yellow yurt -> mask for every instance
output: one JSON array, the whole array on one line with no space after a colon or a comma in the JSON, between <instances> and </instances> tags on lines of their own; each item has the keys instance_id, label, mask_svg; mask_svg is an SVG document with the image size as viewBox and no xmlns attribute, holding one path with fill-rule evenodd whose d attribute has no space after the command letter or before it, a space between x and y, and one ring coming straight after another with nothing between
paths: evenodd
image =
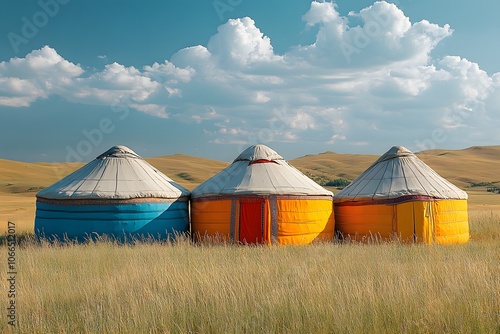
<instances>
[{"instance_id":1,"label":"yellow yurt","mask_svg":"<svg viewBox=\"0 0 500 334\"><path fill-rule=\"evenodd\" d=\"M191 230L196 241L206 239L246 244L308 244L316 240L332 240L334 235L333 194L319 185L289 164L275 151L264 145L253 145L245 150L225 169L197 187L192 191L191 222Z\"/></svg>"},{"instance_id":2,"label":"yellow yurt","mask_svg":"<svg viewBox=\"0 0 500 334\"><path fill-rule=\"evenodd\" d=\"M394 146L377 160L362 174L334 197L334 204L336 227L341 236L359 240L399 238L404 241L444 244L466 243L469 239L469 231L467 205L467 193L449 182L439 175L432 169L406 148L399 146Z\"/></svg>"}]
</instances>

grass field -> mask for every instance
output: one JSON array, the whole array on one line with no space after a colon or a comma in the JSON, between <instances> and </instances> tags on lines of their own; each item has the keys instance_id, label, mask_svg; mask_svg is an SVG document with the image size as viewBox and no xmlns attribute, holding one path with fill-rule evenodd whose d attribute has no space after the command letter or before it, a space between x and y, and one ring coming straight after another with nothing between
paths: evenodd
<instances>
[{"instance_id":1,"label":"grass field","mask_svg":"<svg viewBox=\"0 0 500 334\"><path fill-rule=\"evenodd\" d=\"M391 243L377 244L353 244L325 243L306 246L242 247L227 245L192 244L189 240L182 239L175 243L142 243L125 246L106 241L77 245L51 245L25 241L18 249L17 311L19 323L13 332L28 333L373 333L500 333L500 212L479 212L471 213L471 242L465 245L447 246ZM0 321L0 332L11 332L3 315ZM7 281L1 280L0 291L7 291ZM7 250L3 245L0 249L3 260Z\"/></svg>"}]
</instances>

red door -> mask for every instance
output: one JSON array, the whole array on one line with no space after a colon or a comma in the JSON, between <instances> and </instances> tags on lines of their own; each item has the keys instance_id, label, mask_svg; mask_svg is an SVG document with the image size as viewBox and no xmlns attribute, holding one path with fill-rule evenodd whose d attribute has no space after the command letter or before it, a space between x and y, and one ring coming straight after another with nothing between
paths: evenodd
<instances>
[{"instance_id":1,"label":"red door","mask_svg":"<svg viewBox=\"0 0 500 334\"><path fill-rule=\"evenodd\" d=\"M245 244L258 244L263 243L264 237L264 226L265 222L264 213L264 206L265 200L258 198L252 199L241 199L240 202L239 237L239 241Z\"/></svg>"}]
</instances>

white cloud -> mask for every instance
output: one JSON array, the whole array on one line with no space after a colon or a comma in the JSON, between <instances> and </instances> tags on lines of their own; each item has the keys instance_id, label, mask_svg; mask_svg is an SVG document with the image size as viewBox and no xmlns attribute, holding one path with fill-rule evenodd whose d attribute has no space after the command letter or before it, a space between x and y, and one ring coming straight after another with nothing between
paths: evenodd
<instances>
[{"instance_id":1,"label":"white cloud","mask_svg":"<svg viewBox=\"0 0 500 334\"><path fill-rule=\"evenodd\" d=\"M276 132L275 135L275 139L276 141L293 142L297 141L299 138L297 135L289 131L284 131L286 132Z\"/></svg>"},{"instance_id":2,"label":"white cloud","mask_svg":"<svg viewBox=\"0 0 500 334\"><path fill-rule=\"evenodd\" d=\"M345 17L340 15L334 3L314 1L302 18L306 28L314 26L319 30L312 44L292 46L281 55L275 53L270 39L259 29L251 18L232 19L219 27L217 33L205 44L184 48L165 61L137 68L116 63L109 64L101 71L88 73L79 65L66 60L48 45L23 57L0 62L0 106L27 107L37 100L57 95L77 103L105 105L124 103L130 107L156 117L171 117L187 122L203 124L206 136L214 143L244 143L270 141L296 142L303 141L320 144L353 146L376 142L389 142L396 138L405 138L410 144L429 139L434 129L444 130L448 139L466 142L471 136L480 137L482 132L498 134L500 90L500 73L489 76L479 65L459 56L446 56L435 60L431 53L443 39L453 35L449 25L440 26L427 21L413 22L396 5L381 1Z\"/></svg>"},{"instance_id":3,"label":"white cloud","mask_svg":"<svg viewBox=\"0 0 500 334\"><path fill-rule=\"evenodd\" d=\"M268 94L268 93L262 91L258 91L255 93L255 97L254 101L257 103L265 103L270 101L271 99Z\"/></svg>"},{"instance_id":4,"label":"white cloud","mask_svg":"<svg viewBox=\"0 0 500 334\"><path fill-rule=\"evenodd\" d=\"M255 23L250 17L245 17L240 19L231 19L225 24L219 26L217 34L210 38L207 48L219 63L231 67L250 66L258 63L275 61L281 58L275 55L269 38L262 33L255 25Z\"/></svg>"},{"instance_id":5,"label":"white cloud","mask_svg":"<svg viewBox=\"0 0 500 334\"><path fill-rule=\"evenodd\" d=\"M204 121L217 119L221 117L220 116L213 108L209 108L209 111L206 112L202 114L199 114L191 116L191 120L192 118L196 123L200 123Z\"/></svg>"},{"instance_id":6,"label":"white cloud","mask_svg":"<svg viewBox=\"0 0 500 334\"><path fill-rule=\"evenodd\" d=\"M397 62L401 62L410 65L425 64L429 58L429 54L437 43L453 33L448 25L441 27L424 20L413 24L397 6L383 1L379 1L355 14L350 14L361 17L363 25L353 26L348 26L348 18L339 16L334 4L329 2L313 2L309 11L304 17L308 25L320 25L315 44L298 47L292 55L296 57L305 58L323 65L339 67L366 67L381 66Z\"/></svg>"},{"instance_id":7,"label":"white cloud","mask_svg":"<svg viewBox=\"0 0 500 334\"><path fill-rule=\"evenodd\" d=\"M225 140L218 138L210 141L209 141L210 143L219 144L224 144L229 145L227 144L236 145L249 145L250 143L250 142L243 140Z\"/></svg>"},{"instance_id":8,"label":"white cloud","mask_svg":"<svg viewBox=\"0 0 500 334\"><path fill-rule=\"evenodd\" d=\"M161 118L168 118L169 116L166 110L166 107L153 104L130 104L129 106L150 115L155 116Z\"/></svg>"},{"instance_id":9,"label":"white cloud","mask_svg":"<svg viewBox=\"0 0 500 334\"><path fill-rule=\"evenodd\" d=\"M327 2L322 2L312 1L309 11L301 18L307 23L307 26L311 26L322 23L322 24L334 22L339 23L338 26L345 27L344 18L340 17L339 13L335 10L336 4Z\"/></svg>"},{"instance_id":10,"label":"white cloud","mask_svg":"<svg viewBox=\"0 0 500 334\"><path fill-rule=\"evenodd\" d=\"M30 53L24 58L12 58L8 62L4 61L0 62L0 105L4 105L12 107L27 107L33 102L37 100L46 98L50 95L58 92L84 72L80 65L76 65L64 59L53 49L46 46L39 50L35 50Z\"/></svg>"},{"instance_id":11,"label":"white cloud","mask_svg":"<svg viewBox=\"0 0 500 334\"><path fill-rule=\"evenodd\" d=\"M236 135L241 134L243 131L241 129L227 128L220 128L218 132L221 134L225 134Z\"/></svg>"},{"instance_id":12,"label":"white cloud","mask_svg":"<svg viewBox=\"0 0 500 334\"><path fill-rule=\"evenodd\" d=\"M196 45L198 46L188 47L180 50L175 54L171 58L172 63L178 65L176 66L185 67L192 66L195 70L203 72L202 69L207 69L212 66L211 64L212 60L211 59L212 55L211 54L206 47L200 45Z\"/></svg>"},{"instance_id":13,"label":"white cloud","mask_svg":"<svg viewBox=\"0 0 500 334\"><path fill-rule=\"evenodd\" d=\"M179 68L174 65L169 61L165 60L164 64L160 64L155 62L152 66L144 66L145 74L149 77L155 80L165 82L170 84L180 82L189 82L195 73L194 69L190 67L184 68Z\"/></svg>"},{"instance_id":14,"label":"white cloud","mask_svg":"<svg viewBox=\"0 0 500 334\"><path fill-rule=\"evenodd\" d=\"M83 90L90 89L96 89L105 94L101 94L100 97L106 96L105 101L113 101L119 96L128 95L133 101L144 101L154 92L159 88L159 83L142 74L140 71L133 67L126 67L117 63L106 65L103 71L92 75L87 78L77 79L77 83Z\"/></svg>"},{"instance_id":15,"label":"white cloud","mask_svg":"<svg viewBox=\"0 0 500 334\"><path fill-rule=\"evenodd\" d=\"M297 110L291 115L283 117L283 120L288 127L295 130L300 130L315 129L317 126L314 117L310 114L303 110Z\"/></svg>"},{"instance_id":16,"label":"white cloud","mask_svg":"<svg viewBox=\"0 0 500 334\"><path fill-rule=\"evenodd\" d=\"M0 97L0 105L4 105L12 107L27 107L38 98L45 98L47 95L45 91L37 86L34 82L26 79L22 79L14 77L8 77L6 78L0 77L0 91L2 95Z\"/></svg>"},{"instance_id":17,"label":"white cloud","mask_svg":"<svg viewBox=\"0 0 500 334\"><path fill-rule=\"evenodd\" d=\"M327 144L332 145L338 142L339 141L345 141L346 139L346 137L344 135L336 134L334 135L333 135L327 143Z\"/></svg>"},{"instance_id":18,"label":"white cloud","mask_svg":"<svg viewBox=\"0 0 500 334\"><path fill-rule=\"evenodd\" d=\"M470 100L485 99L492 83L492 78L490 78L486 72L480 69L478 64L456 56L446 56L439 63L453 78L460 92L463 99Z\"/></svg>"},{"instance_id":19,"label":"white cloud","mask_svg":"<svg viewBox=\"0 0 500 334\"><path fill-rule=\"evenodd\" d=\"M369 145L369 142L365 141L357 141L353 142L349 142L348 144L354 146L365 146Z\"/></svg>"},{"instance_id":20,"label":"white cloud","mask_svg":"<svg viewBox=\"0 0 500 334\"><path fill-rule=\"evenodd\" d=\"M76 65L64 59L53 49L47 46L43 46L40 50L35 50L30 53L24 58L13 58L8 62L4 61L0 63L0 73L4 76L14 76L25 79L40 78L45 76L48 78L52 78L56 75L64 77L76 77L83 73L83 69L78 65Z\"/></svg>"}]
</instances>

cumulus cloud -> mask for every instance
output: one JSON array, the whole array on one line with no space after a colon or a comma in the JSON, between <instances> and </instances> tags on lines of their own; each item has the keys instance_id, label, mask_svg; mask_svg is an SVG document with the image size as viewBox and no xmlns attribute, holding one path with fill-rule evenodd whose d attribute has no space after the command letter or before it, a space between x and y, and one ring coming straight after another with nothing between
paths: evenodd
<instances>
[{"instance_id":1,"label":"cumulus cloud","mask_svg":"<svg viewBox=\"0 0 500 334\"><path fill-rule=\"evenodd\" d=\"M155 63L151 66L144 66L145 74L149 77L155 80L173 84L180 82L189 82L195 73L194 69L188 66L187 68L179 68L174 65L169 61L165 60L164 64Z\"/></svg>"},{"instance_id":2,"label":"cumulus cloud","mask_svg":"<svg viewBox=\"0 0 500 334\"><path fill-rule=\"evenodd\" d=\"M265 103L270 101L271 99L267 93L262 91L257 91L255 94L255 102L258 103Z\"/></svg>"},{"instance_id":3,"label":"cumulus cloud","mask_svg":"<svg viewBox=\"0 0 500 334\"><path fill-rule=\"evenodd\" d=\"M146 76L134 67L129 67L116 63L105 65L104 71L93 74L86 78L79 78L75 80L76 91L74 93L68 92L74 100L78 101L94 103L111 104L121 100L125 97L134 102L144 102L148 97L159 89L160 84Z\"/></svg>"},{"instance_id":4,"label":"cumulus cloud","mask_svg":"<svg viewBox=\"0 0 500 334\"><path fill-rule=\"evenodd\" d=\"M44 99L51 95L59 92L69 85L79 76L85 71L78 65L76 65L64 59L52 48L45 46L39 50L35 50L30 53L24 58L13 58L8 61L4 61L0 62L0 105L4 105L12 107L27 107L33 102L39 99Z\"/></svg>"},{"instance_id":5,"label":"cumulus cloud","mask_svg":"<svg viewBox=\"0 0 500 334\"><path fill-rule=\"evenodd\" d=\"M442 40L451 36L453 31L449 25L440 26L425 20L413 23L396 4L378 1L356 13L352 12L347 16L340 15L334 3L313 1L303 18L305 29L317 27L314 43L294 46L282 54L275 53L271 41L251 18L230 19L203 45L192 46L179 50L170 59L137 68L117 63L107 64L101 71L87 72L79 65L65 59L49 46L31 52L23 58L14 58L0 63L0 106L27 107L37 100L57 95L77 103L105 105L125 104L138 111L162 118L173 117L188 123L202 124L209 141L216 143L249 143L258 141L309 142L327 145L344 143L353 146L385 141L398 135L416 143L414 148L423 149L418 143L427 142L435 128L447 131L447 138L466 141L469 133L479 133L478 129L491 129L498 126L499 112L497 107L500 96L500 73L489 76L479 65L459 56L433 57L433 50Z\"/></svg>"},{"instance_id":6,"label":"cumulus cloud","mask_svg":"<svg viewBox=\"0 0 500 334\"><path fill-rule=\"evenodd\" d=\"M255 22L250 17L245 17L241 19L231 19L225 24L221 25L218 29L218 33L209 39L207 48L217 61L225 66L234 67L250 66L256 64L275 61L281 58L275 55L271 43L270 39L266 36L255 26Z\"/></svg>"},{"instance_id":7,"label":"cumulus cloud","mask_svg":"<svg viewBox=\"0 0 500 334\"><path fill-rule=\"evenodd\" d=\"M213 108L208 108L210 109L206 112L202 114L200 114L192 115L191 118L193 120L197 123L200 123L204 121L217 119L221 117Z\"/></svg>"},{"instance_id":8,"label":"cumulus cloud","mask_svg":"<svg viewBox=\"0 0 500 334\"><path fill-rule=\"evenodd\" d=\"M294 130L301 130L314 129L317 127L314 117L309 113L303 110L298 110L291 115L284 117L283 120L287 126Z\"/></svg>"},{"instance_id":9,"label":"cumulus cloud","mask_svg":"<svg viewBox=\"0 0 500 334\"><path fill-rule=\"evenodd\" d=\"M291 55L306 58L325 66L346 67L354 68L380 66L401 62L410 65L426 64L433 48L444 38L451 35L452 31L448 25L441 27L425 20L412 24L409 19L396 5L382 1L378 1L357 13L351 13L351 16L358 16L361 20L363 25L349 26L348 18L340 16L333 3L327 2L320 3L313 1L310 10L302 17L308 25L320 25L315 44L298 47Z\"/></svg>"},{"instance_id":10,"label":"cumulus cloud","mask_svg":"<svg viewBox=\"0 0 500 334\"><path fill-rule=\"evenodd\" d=\"M307 26L313 26L317 24L322 24L335 22L336 26L343 30L346 26L346 22L345 18L342 18L336 10L336 4L333 3L313 1L308 12L302 17L307 24Z\"/></svg>"},{"instance_id":11,"label":"cumulus cloud","mask_svg":"<svg viewBox=\"0 0 500 334\"><path fill-rule=\"evenodd\" d=\"M490 78L486 72L480 69L478 64L457 56L445 56L439 63L446 72L448 72L453 79L458 92L464 100L469 101L482 100L486 98L491 87L492 83L492 78Z\"/></svg>"},{"instance_id":12,"label":"cumulus cloud","mask_svg":"<svg viewBox=\"0 0 500 334\"><path fill-rule=\"evenodd\" d=\"M167 107L154 104L130 104L129 106L139 111L141 111L147 114L161 118L167 118L170 116L169 115L166 110L166 108Z\"/></svg>"}]
</instances>

